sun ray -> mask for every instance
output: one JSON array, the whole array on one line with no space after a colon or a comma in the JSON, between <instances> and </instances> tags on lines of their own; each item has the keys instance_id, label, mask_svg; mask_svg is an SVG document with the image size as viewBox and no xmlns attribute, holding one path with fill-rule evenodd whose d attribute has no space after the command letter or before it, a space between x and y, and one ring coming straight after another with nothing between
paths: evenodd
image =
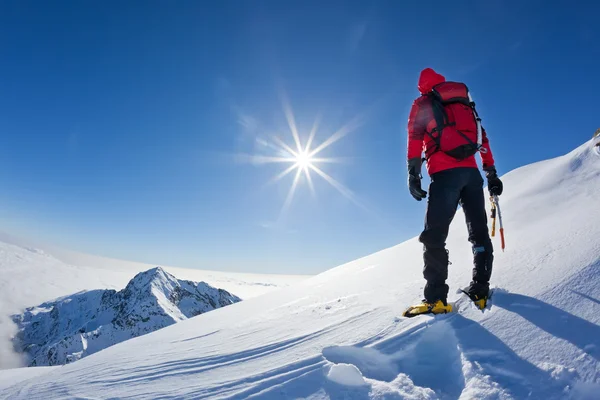
<instances>
[{"instance_id":1,"label":"sun ray","mask_svg":"<svg viewBox=\"0 0 600 400\"><path fill-rule=\"evenodd\" d=\"M324 163L337 164L341 164L346 163L350 161L350 158L340 157L334 157L320 158L310 157L311 163Z\"/></svg>"},{"instance_id":2,"label":"sun ray","mask_svg":"<svg viewBox=\"0 0 600 400\"><path fill-rule=\"evenodd\" d=\"M246 160L256 164L282 163L281 164L291 163L291 165L267 182L268 185L279 181L295 172L293 180L282 206L278 221L284 220L288 213L301 180L305 177L312 196L316 198L315 180L312 175L313 171L359 208L371 212L357 197L351 190L321 169L321 164L346 163L350 158L339 157L315 156L360 127L366 122L369 110L360 113L344 124L322 142L315 144L316 138L321 122L321 114L317 114L310 130L306 136L300 136L291 104L284 90L280 90L280 95L282 107L294 144L277 134L270 136L270 140L261 139L257 142L262 146L262 150L271 150L273 155L257 155L253 157L242 155ZM304 138L307 139L303 146Z\"/></svg>"},{"instance_id":3,"label":"sun ray","mask_svg":"<svg viewBox=\"0 0 600 400\"><path fill-rule=\"evenodd\" d=\"M312 178L309 171L309 166L305 166L303 169L304 172L308 183L311 194L314 197L312 198L316 198L316 193L312 179Z\"/></svg>"},{"instance_id":4,"label":"sun ray","mask_svg":"<svg viewBox=\"0 0 600 400\"><path fill-rule=\"evenodd\" d=\"M361 203L356 197L352 191L342 184L321 170L317 167L313 165L308 166L314 171L332 186L337 190L345 197L353 203L364 210L369 211L366 206Z\"/></svg>"},{"instance_id":5,"label":"sun ray","mask_svg":"<svg viewBox=\"0 0 600 400\"><path fill-rule=\"evenodd\" d=\"M289 101L286 94L282 90L281 97L282 105L286 119L294 140L297 148L297 152L301 152L302 148L297 128L294 115Z\"/></svg>"},{"instance_id":6,"label":"sun ray","mask_svg":"<svg viewBox=\"0 0 600 400\"><path fill-rule=\"evenodd\" d=\"M313 126L309 135L307 143L305 147L305 152L308 153L310 152L310 148L315 137L320 123L321 117L320 113L315 119Z\"/></svg>"},{"instance_id":7,"label":"sun ray","mask_svg":"<svg viewBox=\"0 0 600 400\"><path fill-rule=\"evenodd\" d=\"M288 168L277 175L267 182L267 186L276 182L282 179L293 171L298 168L297 164L294 164Z\"/></svg>"},{"instance_id":8,"label":"sun ray","mask_svg":"<svg viewBox=\"0 0 600 400\"><path fill-rule=\"evenodd\" d=\"M383 104L387 102L394 94L396 90L391 90L388 94L384 95L364 110L359 113L346 124L333 134L310 153L310 157L314 156L323 150L344 137L348 134L361 127L376 110L381 108Z\"/></svg>"},{"instance_id":9,"label":"sun ray","mask_svg":"<svg viewBox=\"0 0 600 400\"><path fill-rule=\"evenodd\" d=\"M297 168L297 171L294 180L283 205L281 210L279 220L280 220L284 219L291 204L300 177L302 172L302 168Z\"/></svg>"},{"instance_id":10,"label":"sun ray","mask_svg":"<svg viewBox=\"0 0 600 400\"><path fill-rule=\"evenodd\" d=\"M274 140L270 140L263 138L259 138L255 141L261 146L272 150L278 151L278 152L282 150L280 145L274 143ZM274 137L277 135L273 134L268 137Z\"/></svg>"},{"instance_id":11,"label":"sun ray","mask_svg":"<svg viewBox=\"0 0 600 400\"><path fill-rule=\"evenodd\" d=\"M293 159L284 157L279 157L259 156L255 156L253 160L254 163L262 164L267 163L285 163L296 162Z\"/></svg>"},{"instance_id":12,"label":"sun ray","mask_svg":"<svg viewBox=\"0 0 600 400\"><path fill-rule=\"evenodd\" d=\"M292 163L297 162L293 158L289 157L282 157L268 156L245 154L236 154L235 157L237 162L244 163L249 163L257 165L272 163Z\"/></svg>"},{"instance_id":13,"label":"sun ray","mask_svg":"<svg viewBox=\"0 0 600 400\"><path fill-rule=\"evenodd\" d=\"M298 158L298 152L295 151L289 146L280 138L278 136L274 136L273 139L281 146L281 150L283 150L287 152L292 156L296 158L297 156Z\"/></svg>"},{"instance_id":14,"label":"sun ray","mask_svg":"<svg viewBox=\"0 0 600 400\"><path fill-rule=\"evenodd\" d=\"M330 184L340 192L341 194L350 199L353 197L353 192L348 189L342 184L327 174L317 167L311 164L310 168L314 171Z\"/></svg>"},{"instance_id":15,"label":"sun ray","mask_svg":"<svg viewBox=\"0 0 600 400\"><path fill-rule=\"evenodd\" d=\"M311 157L312 157L331 145L344 137L348 134L357 129L364 123L364 115L358 115L331 135L330 137L309 153Z\"/></svg>"}]
</instances>

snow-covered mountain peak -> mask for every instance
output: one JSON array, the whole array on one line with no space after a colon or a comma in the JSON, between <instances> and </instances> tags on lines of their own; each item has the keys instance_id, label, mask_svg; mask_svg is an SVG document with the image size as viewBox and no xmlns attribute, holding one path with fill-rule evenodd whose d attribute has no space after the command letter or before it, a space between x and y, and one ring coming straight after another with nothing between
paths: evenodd
<instances>
[{"instance_id":1,"label":"snow-covered mountain peak","mask_svg":"<svg viewBox=\"0 0 600 400\"><path fill-rule=\"evenodd\" d=\"M141 272L134 276L134 278L129 282L128 286L142 287L154 284L162 285L163 284L176 283L177 279L173 275L168 273L164 269L158 266L145 271Z\"/></svg>"},{"instance_id":2,"label":"snow-covered mountain peak","mask_svg":"<svg viewBox=\"0 0 600 400\"><path fill-rule=\"evenodd\" d=\"M32 365L52 365L69 363L122 341L148 333L172 324L218 308L241 301L238 297L224 290L215 288L203 282L199 283L179 280L158 266L136 275L122 291L108 290L98 290L86 291L28 308L22 314L12 317L19 328L19 332L15 339L16 346L29 355Z\"/></svg>"},{"instance_id":3,"label":"snow-covered mountain peak","mask_svg":"<svg viewBox=\"0 0 600 400\"><path fill-rule=\"evenodd\" d=\"M126 293L144 293L148 291L155 291L163 294L172 292L176 287L180 286L178 280L159 266L139 273L127 284L125 290Z\"/></svg>"}]
</instances>

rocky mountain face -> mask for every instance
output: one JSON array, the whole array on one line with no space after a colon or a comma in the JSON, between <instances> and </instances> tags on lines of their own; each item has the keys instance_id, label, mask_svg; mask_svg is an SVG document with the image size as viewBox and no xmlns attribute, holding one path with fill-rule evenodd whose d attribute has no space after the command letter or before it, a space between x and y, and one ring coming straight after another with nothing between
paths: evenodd
<instances>
[{"instance_id":1,"label":"rocky mountain face","mask_svg":"<svg viewBox=\"0 0 600 400\"><path fill-rule=\"evenodd\" d=\"M14 315L13 320L18 326L18 333L13 340L15 348L29 357L29 366L46 366L67 364L123 341L146 334L197 315L241 301L238 297L224 290L215 288L205 283L179 280L158 267L136 275L122 291L108 290L95 290L82 292L26 309L22 314Z\"/></svg>"}]
</instances>

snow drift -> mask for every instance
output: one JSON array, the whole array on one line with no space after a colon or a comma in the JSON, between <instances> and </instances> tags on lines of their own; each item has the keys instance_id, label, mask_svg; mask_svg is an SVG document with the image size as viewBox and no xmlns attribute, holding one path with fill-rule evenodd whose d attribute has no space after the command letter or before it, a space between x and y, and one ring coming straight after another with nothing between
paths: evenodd
<instances>
[{"instance_id":1,"label":"snow drift","mask_svg":"<svg viewBox=\"0 0 600 400\"><path fill-rule=\"evenodd\" d=\"M13 350L11 338L16 332L16 328L10 316L20 312L27 307L78 292L105 288L119 290L126 286L133 275L153 267L147 264L112 259L69 251L15 237L5 233L0 233L0 369L13 368L23 365L23 360ZM212 271L166 267L162 269L182 279L193 281L203 281L213 286L222 288L244 299L249 298L286 287L308 277L302 276L255 274Z\"/></svg>"},{"instance_id":2,"label":"snow drift","mask_svg":"<svg viewBox=\"0 0 600 400\"><path fill-rule=\"evenodd\" d=\"M286 289L229 306L108 348L82 360L31 378L24 376L1 393L8 399L122 398L333 399L596 399L600 389L600 217L597 210L600 193L600 159L588 142L568 155L517 169L504 176L505 192L501 199L507 239L507 252L497 252L492 284L496 287L491 307L483 313L465 302L458 314L408 319L399 316L406 306L422 297L421 246L416 239L339 267ZM469 283L472 257L460 211L450 231L448 242L452 263L449 282L451 292ZM9 372L14 383L16 373Z\"/></svg>"},{"instance_id":3,"label":"snow drift","mask_svg":"<svg viewBox=\"0 0 600 400\"><path fill-rule=\"evenodd\" d=\"M17 325L19 330L14 339L15 347L29 356L29 366L48 366L65 364L75 361L120 342L158 330L172 324L240 301L241 299L222 289L215 288L203 282L180 281L159 267L152 269L138 274L129 282L126 288L118 292L114 290L98 290L88 291L65 297L33 307L27 308L24 313L13 316L13 320Z\"/></svg>"}]
</instances>

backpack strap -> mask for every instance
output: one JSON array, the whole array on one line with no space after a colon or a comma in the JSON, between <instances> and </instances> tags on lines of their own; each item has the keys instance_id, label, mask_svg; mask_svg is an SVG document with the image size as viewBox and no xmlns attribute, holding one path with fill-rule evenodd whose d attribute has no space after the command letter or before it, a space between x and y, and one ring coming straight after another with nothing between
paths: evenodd
<instances>
[{"instance_id":1,"label":"backpack strap","mask_svg":"<svg viewBox=\"0 0 600 400\"><path fill-rule=\"evenodd\" d=\"M483 137L481 119L478 114L476 110L475 104L469 91L467 90L468 97L469 101L469 105L471 108L473 112L476 121L477 131L477 149L483 153L487 153L487 149L483 147L482 148L482 143Z\"/></svg>"},{"instance_id":2,"label":"backpack strap","mask_svg":"<svg viewBox=\"0 0 600 400\"><path fill-rule=\"evenodd\" d=\"M475 107L475 103L472 98L467 86L465 84L452 82L445 82L435 86L431 92L427 95L431 100L431 104L436 126L430 131L426 131L426 134L432 139L435 144L434 150L425 155L425 159L429 160L433 154L441 150L441 136L444 128L456 124L448 122L448 116L444 106L450 104L459 103L467 106L471 108L476 123L477 131L477 143L474 142L461 131L456 130L469 144L475 147L479 151L484 152L488 151L482 145L483 134L482 131L481 119L478 114ZM446 98L436 89L448 83L456 85L455 90L448 91Z\"/></svg>"},{"instance_id":3,"label":"backpack strap","mask_svg":"<svg viewBox=\"0 0 600 400\"><path fill-rule=\"evenodd\" d=\"M441 150L441 135L444 127L449 126L448 122L448 117L440 98L438 92L433 91L427 96L430 98L433 115L436 122L436 126L430 131L426 131L426 134L434 141L435 146L431 152L425 154L426 160L429 160L434 153Z\"/></svg>"}]
</instances>

